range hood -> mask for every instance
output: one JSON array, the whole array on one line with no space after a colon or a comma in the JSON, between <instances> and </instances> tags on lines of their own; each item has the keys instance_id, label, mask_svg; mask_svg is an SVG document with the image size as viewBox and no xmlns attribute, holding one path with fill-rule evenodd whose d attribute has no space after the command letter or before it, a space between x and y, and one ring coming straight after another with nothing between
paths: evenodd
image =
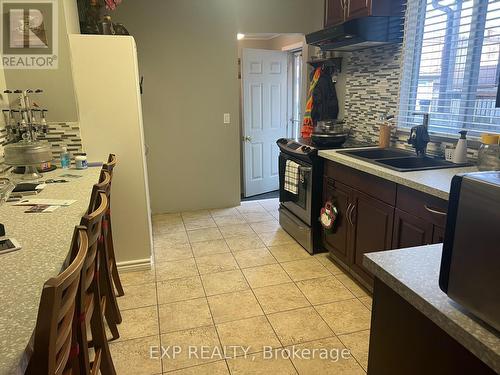
<instances>
[{"instance_id":1,"label":"range hood","mask_svg":"<svg viewBox=\"0 0 500 375\"><path fill-rule=\"evenodd\" d=\"M316 46L326 51L345 51L349 52L373 47L388 44L401 43L403 39L404 18L397 16L370 16L351 20L339 25L328 28L306 35L306 40L307 44Z\"/></svg>"}]
</instances>

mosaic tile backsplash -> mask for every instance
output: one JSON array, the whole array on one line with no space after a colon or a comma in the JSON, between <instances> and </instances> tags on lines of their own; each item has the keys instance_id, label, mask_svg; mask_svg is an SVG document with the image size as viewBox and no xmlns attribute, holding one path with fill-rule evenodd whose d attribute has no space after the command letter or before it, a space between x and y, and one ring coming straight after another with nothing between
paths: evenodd
<instances>
[{"instance_id":1,"label":"mosaic tile backsplash","mask_svg":"<svg viewBox=\"0 0 500 375\"><path fill-rule=\"evenodd\" d=\"M53 161L56 165L60 165L60 154L62 150L62 147L67 147L68 151L70 152L72 161L74 161L74 154L77 153L82 152L82 143L80 133L80 129L78 123L49 123L49 130L47 136L38 138L46 140L51 144L54 160ZM3 146L6 142L6 132L4 128L0 128L0 165L3 159Z\"/></svg>"},{"instance_id":2,"label":"mosaic tile backsplash","mask_svg":"<svg viewBox=\"0 0 500 375\"><path fill-rule=\"evenodd\" d=\"M367 49L343 55L342 70L345 75L345 117L347 125L351 127L355 138L372 143L377 143L379 138L380 116L387 113L396 115L398 111L399 99L399 87L402 58L402 45L397 44ZM443 156L445 148L454 147L456 142L442 141L434 139L428 146L428 153L437 156ZM407 142L408 134L403 131L393 131L392 144L397 147L411 149ZM473 146L469 148L468 153L469 158L473 159L477 158L477 150L474 146L474 142L470 142Z\"/></svg>"}]
</instances>

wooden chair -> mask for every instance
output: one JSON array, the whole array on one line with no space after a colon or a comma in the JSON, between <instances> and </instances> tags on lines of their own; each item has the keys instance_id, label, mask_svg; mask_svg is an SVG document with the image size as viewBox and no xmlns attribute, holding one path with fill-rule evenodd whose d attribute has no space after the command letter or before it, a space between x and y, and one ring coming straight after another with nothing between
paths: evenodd
<instances>
[{"instance_id":1,"label":"wooden chair","mask_svg":"<svg viewBox=\"0 0 500 375\"><path fill-rule=\"evenodd\" d=\"M44 285L42 293L34 336L34 350L27 369L26 374L68 375L73 374L78 374L78 368L76 358L78 354L78 347L74 329L76 305L81 273L87 255L88 243L85 228L76 227L74 232L71 247L71 251L74 256L72 261L66 269L56 277L49 279Z\"/></svg>"},{"instance_id":2,"label":"wooden chair","mask_svg":"<svg viewBox=\"0 0 500 375\"><path fill-rule=\"evenodd\" d=\"M102 222L108 207L108 200L105 192L97 191L96 196L96 208L82 218L80 223L86 228L88 239L88 252L82 270L82 275L80 291L77 300L77 318L78 323L77 338L80 348L80 374L91 374L116 375L107 340L104 322L104 317L108 301L107 296L101 293L100 286L100 273L106 267L101 267L103 256L101 255L103 247ZM90 361L89 347L94 348L94 361ZM90 342L88 335L88 326L90 330L92 339Z\"/></svg>"},{"instance_id":3,"label":"wooden chair","mask_svg":"<svg viewBox=\"0 0 500 375\"><path fill-rule=\"evenodd\" d=\"M124 296L124 291L119 275L116 264L116 260L111 226L111 210L110 208L107 217L107 229L108 233L106 239L107 237L107 243L109 259L109 266L115 287L119 296ZM107 170L111 177L111 183L113 176L113 171L117 163L117 158L115 154L110 154L107 163L103 164L103 169ZM110 182L109 190L108 199L110 199L111 188L111 184Z\"/></svg>"},{"instance_id":4,"label":"wooden chair","mask_svg":"<svg viewBox=\"0 0 500 375\"><path fill-rule=\"evenodd\" d=\"M94 185L89 205L88 214L97 208L98 201L97 200L99 192L104 192L108 200L108 208L102 220L102 230L103 240L101 248L101 263L108 266L102 267L102 271L100 275L100 283L101 293L107 297L107 302L105 314L106 320L112 334L112 339L119 339L119 332L117 327L122 321L120 310L117 302L112 275L113 265L113 261L110 259L108 241L106 240L109 235L109 209L111 182L111 177L108 171L103 168L100 175L99 183Z\"/></svg>"}]
</instances>

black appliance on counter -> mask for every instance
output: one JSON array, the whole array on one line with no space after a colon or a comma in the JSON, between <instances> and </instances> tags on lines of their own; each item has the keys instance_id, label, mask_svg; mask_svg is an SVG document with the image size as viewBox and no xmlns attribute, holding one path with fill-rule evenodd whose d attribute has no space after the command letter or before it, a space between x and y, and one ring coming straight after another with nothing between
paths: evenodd
<instances>
[{"instance_id":1,"label":"black appliance on counter","mask_svg":"<svg viewBox=\"0 0 500 375\"><path fill-rule=\"evenodd\" d=\"M279 221L282 228L287 232L311 254L320 252L321 225L319 221L320 210L322 203L324 159L318 155L318 150L333 149L332 145L323 147L312 144L311 139L287 139L283 138L276 141L280 149L279 164L280 198ZM298 194L292 194L284 189L285 172L287 160L291 160L299 164L299 179ZM352 148L374 146L349 139L337 148Z\"/></svg>"},{"instance_id":2,"label":"black appliance on counter","mask_svg":"<svg viewBox=\"0 0 500 375\"><path fill-rule=\"evenodd\" d=\"M463 174L453 177L450 194L447 220L439 281L440 288L451 298L488 324L500 332L500 171Z\"/></svg>"}]
</instances>

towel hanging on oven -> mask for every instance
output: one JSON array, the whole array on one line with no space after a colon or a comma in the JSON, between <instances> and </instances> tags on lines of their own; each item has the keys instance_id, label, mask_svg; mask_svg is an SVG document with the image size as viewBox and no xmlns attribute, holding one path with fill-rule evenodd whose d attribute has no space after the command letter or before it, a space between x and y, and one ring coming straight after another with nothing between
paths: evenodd
<instances>
[{"instance_id":1,"label":"towel hanging on oven","mask_svg":"<svg viewBox=\"0 0 500 375\"><path fill-rule=\"evenodd\" d=\"M299 171L300 165L292 160L287 160L285 168L284 190L296 195L298 194L299 178Z\"/></svg>"}]
</instances>

